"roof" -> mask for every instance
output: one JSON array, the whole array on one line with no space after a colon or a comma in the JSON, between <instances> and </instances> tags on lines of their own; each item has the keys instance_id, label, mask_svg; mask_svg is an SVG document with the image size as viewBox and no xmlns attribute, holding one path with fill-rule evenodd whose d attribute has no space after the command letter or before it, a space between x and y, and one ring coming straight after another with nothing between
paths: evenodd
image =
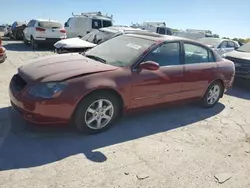
<instances>
[{"instance_id":1,"label":"roof","mask_svg":"<svg viewBox=\"0 0 250 188\"><path fill-rule=\"evenodd\" d=\"M61 23L55 20L43 19L32 19L37 21L39 21L37 22L44 21L56 22Z\"/></svg>"},{"instance_id":2,"label":"roof","mask_svg":"<svg viewBox=\"0 0 250 188\"><path fill-rule=\"evenodd\" d=\"M163 41L178 40L189 41L196 42L193 40L181 37L174 36L168 35L161 35L157 33L149 32L144 32L146 33L140 32L136 33L136 32L132 33L126 35L137 37L140 38L142 38L154 41L163 40Z\"/></svg>"},{"instance_id":3,"label":"roof","mask_svg":"<svg viewBox=\"0 0 250 188\"><path fill-rule=\"evenodd\" d=\"M141 29L137 29L129 27L117 26L113 26L109 27L101 28L99 30L108 32L115 33L121 31L128 31L126 30L133 31L139 31L137 30L141 31Z\"/></svg>"}]
</instances>

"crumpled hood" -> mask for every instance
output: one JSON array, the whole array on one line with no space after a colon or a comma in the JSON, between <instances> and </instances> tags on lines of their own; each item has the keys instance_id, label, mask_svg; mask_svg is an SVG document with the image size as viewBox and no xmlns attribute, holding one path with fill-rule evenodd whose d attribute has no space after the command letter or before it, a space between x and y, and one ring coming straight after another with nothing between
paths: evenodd
<instances>
[{"instance_id":1,"label":"crumpled hood","mask_svg":"<svg viewBox=\"0 0 250 188\"><path fill-rule=\"evenodd\" d=\"M77 37L76 38L72 38L61 40L55 43L54 46L54 47L59 48L91 48L96 46L96 44L85 41Z\"/></svg>"},{"instance_id":2,"label":"crumpled hood","mask_svg":"<svg viewBox=\"0 0 250 188\"><path fill-rule=\"evenodd\" d=\"M117 69L117 67L99 62L88 58L78 53L70 53L72 54L54 55L40 58L27 64L22 66L18 69L18 73L27 81L31 82L35 82L40 81L40 82L55 81L59 81L76 76L81 75L95 73L100 72L111 71Z\"/></svg>"},{"instance_id":3,"label":"crumpled hood","mask_svg":"<svg viewBox=\"0 0 250 188\"><path fill-rule=\"evenodd\" d=\"M250 53L246 52L242 52L235 50L230 52L229 52L224 55L227 57L237 58L245 60L250 60Z\"/></svg>"}]
</instances>

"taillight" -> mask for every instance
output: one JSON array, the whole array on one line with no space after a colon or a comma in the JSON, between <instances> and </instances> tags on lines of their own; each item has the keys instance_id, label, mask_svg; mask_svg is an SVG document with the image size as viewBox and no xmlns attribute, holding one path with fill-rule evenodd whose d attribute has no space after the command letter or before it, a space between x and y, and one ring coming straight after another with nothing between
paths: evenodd
<instances>
[{"instance_id":1,"label":"taillight","mask_svg":"<svg viewBox=\"0 0 250 188\"><path fill-rule=\"evenodd\" d=\"M66 33L66 30L65 29L61 29L60 32L62 33Z\"/></svg>"},{"instance_id":2,"label":"taillight","mask_svg":"<svg viewBox=\"0 0 250 188\"><path fill-rule=\"evenodd\" d=\"M41 32L46 30L46 29L38 27L36 27L36 31L40 31Z\"/></svg>"},{"instance_id":3,"label":"taillight","mask_svg":"<svg viewBox=\"0 0 250 188\"><path fill-rule=\"evenodd\" d=\"M5 52L5 48L1 47L0 48L0 55L1 55Z\"/></svg>"}]
</instances>

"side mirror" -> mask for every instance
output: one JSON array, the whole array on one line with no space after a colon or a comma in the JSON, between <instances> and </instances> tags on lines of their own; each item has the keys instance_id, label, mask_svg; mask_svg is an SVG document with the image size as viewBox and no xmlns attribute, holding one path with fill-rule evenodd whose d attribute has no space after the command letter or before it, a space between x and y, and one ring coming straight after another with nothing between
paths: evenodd
<instances>
[{"instance_id":1,"label":"side mirror","mask_svg":"<svg viewBox=\"0 0 250 188\"><path fill-rule=\"evenodd\" d=\"M233 49L237 50L239 47L237 46Z\"/></svg>"},{"instance_id":2,"label":"side mirror","mask_svg":"<svg viewBox=\"0 0 250 188\"><path fill-rule=\"evenodd\" d=\"M64 24L64 27L68 27L68 25L66 21Z\"/></svg>"},{"instance_id":3,"label":"side mirror","mask_svg":"<svg viewBox=\"0 0 250 188\"><path fill-rule=\"evenodd\" d=\"M153 70L158 70L159 68L159 64L155 62L151 61L145 61L147 62L143 62L139 65L140 69L150 70L155 71Z\"/></svg>"},{"instance_id":4,"label":"side mirror","mask_svg":"<svg viewBox=\"0 0 250 188\"><path fill-rule=\"evenodd\" d=\"M78 35L78 38L82 38L83 36L82 35Z\"/></svg>"}]
</instances>

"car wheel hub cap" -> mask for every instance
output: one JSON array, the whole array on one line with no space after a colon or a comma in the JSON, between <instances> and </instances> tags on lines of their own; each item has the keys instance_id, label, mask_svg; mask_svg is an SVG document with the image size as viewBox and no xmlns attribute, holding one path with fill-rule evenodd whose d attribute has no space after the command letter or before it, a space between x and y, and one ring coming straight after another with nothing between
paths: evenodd
<instances>
[{"instance_id":1,"label":"car wheel hub cap","mask_svg":"<svg viewBox=\"0 0 250 188\"><path fill-rule=\"evenodd\" d=\"M85 122L88 127L92 129L101 129L105 127L112 119L114 112L114 107L112 103L108 100L104 99L99 99L95 101L87 108L85 115Z\"/></svg>"},{"instance_id":2,"label":"car wheel hub cap","mask_svg":"<svg viewBox=\"0 0 250 188\"><path fill-rule=\"evenodd\" d=\"M208 104L213 104L218 100L220 93L220 87L218 85L214 85L209 91L207 98L207 99Z\"/></svg>"}]
</instances>

